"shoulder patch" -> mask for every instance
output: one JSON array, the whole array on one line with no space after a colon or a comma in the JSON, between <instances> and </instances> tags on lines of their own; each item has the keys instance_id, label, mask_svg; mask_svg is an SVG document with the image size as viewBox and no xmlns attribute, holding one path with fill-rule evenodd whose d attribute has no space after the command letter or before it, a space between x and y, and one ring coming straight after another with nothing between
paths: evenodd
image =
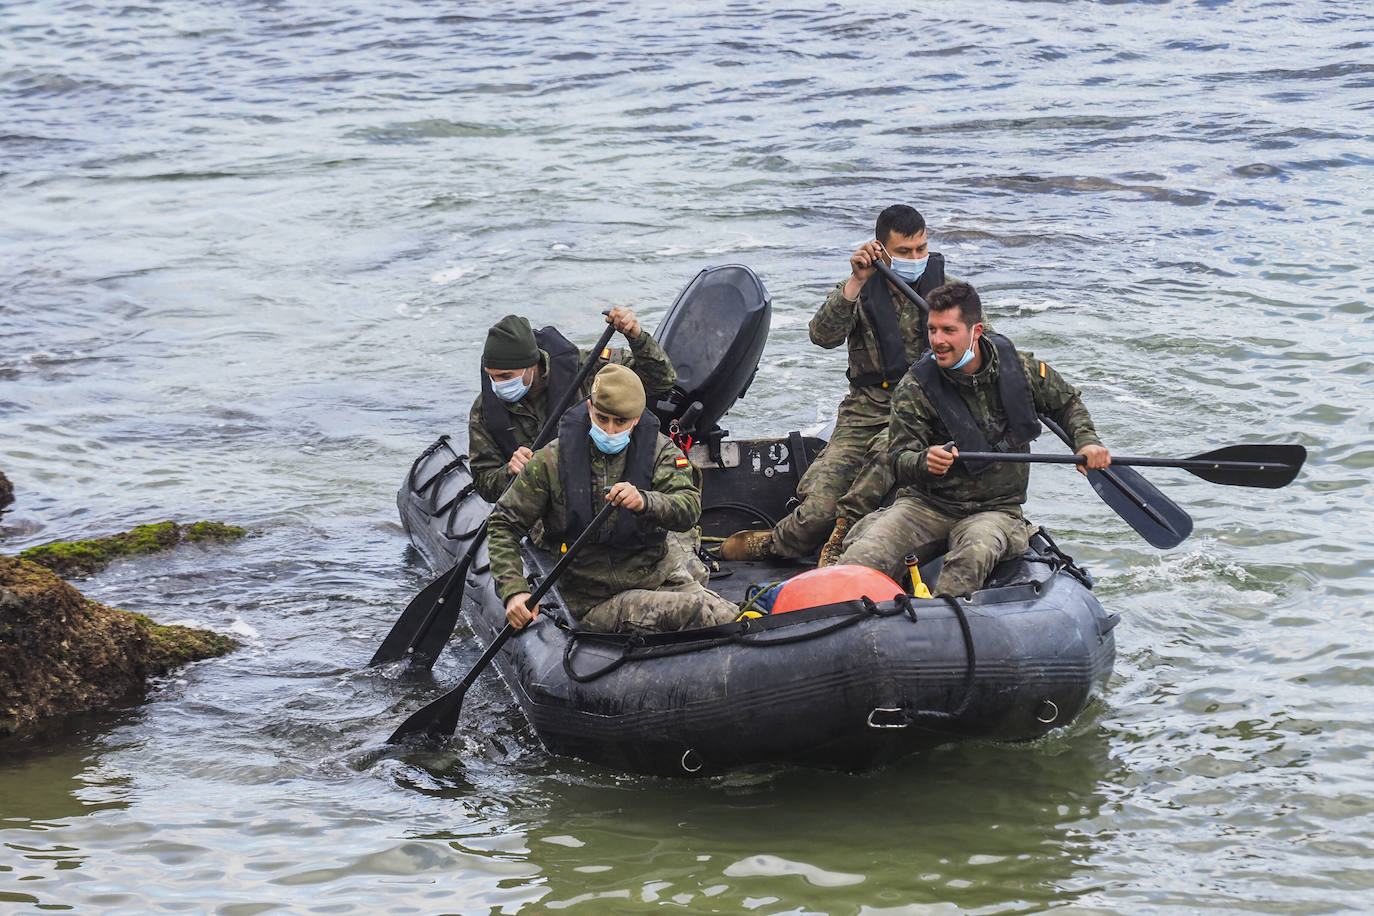
<instances>
[{"instance_id":1,"label":"shoulder patch","mask_svg":"<svg viewBox=\"0 0 1374 916\"><path fill-rule=\"evenodd\" d=\"M687 457L683 455L679 455L674 458L674 465L678 468L683 468L689 466L689 461Z\"/></svg>"},{"instance_id":2,"label":"shoulder patch","mask_svg":"<svg viewBox=\"0 0 1374 916\"><path fill-rule=\"evenodd\" d=\"M608 347L601 350L599 358L603 360L610 360L610 350Z\"/></svg>"},{"instance_id":3,"label":"shoulder patch","mask_svg":"<svg viewBox=\"0 0 1374 916\"><path fill-rule=\"evenodd\" d=\"M1038 373L1040 378L1045 379L1047 376L1047 364L1042 361L1038 361Z\"/></svg>"}]
</instances>

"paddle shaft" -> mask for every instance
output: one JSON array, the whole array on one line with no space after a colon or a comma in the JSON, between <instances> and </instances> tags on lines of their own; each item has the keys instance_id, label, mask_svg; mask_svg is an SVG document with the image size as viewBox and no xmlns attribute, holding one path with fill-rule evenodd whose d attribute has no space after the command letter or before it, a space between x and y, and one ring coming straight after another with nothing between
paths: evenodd
<instances>
[{"instance_id":1,"label":"paddle shaft","mask_svg":"<svg viewBox=\"0 0 1374 916\"><path fill-rule=\"evenodd\" d=\"M1306 458L1306 448L1296 444L1246 444L1226 447L1186 458L1168 458L1129 456L1112 456L1112 465L1163 467L1181 469L1210 482L1226 485L1275 489L1285 486L1295 478ZM1059 463L1084 465L1087 461L1082 455L1064 456L1022 453L980 452L960 452L959 459L977 461L1004 461L1020 463Z\"/></svg>"},{"instance_id":2,"label":"paddle shaft","mask_svg":"<svg viewBox=\"0 0 1374 916\"><path fill-rule=\"evenodd\" d=\"M1276 471L1286 469L1285 464L1245 461L1216 461L1197 457L1180 459L1134 456L1120 456L1112 455L1111 465L1158 467L1194 470ZM957 460L998 461L1017 463L1032 463L1085 465L1087 460L1085 455L1057 455L1026 453L972 452L961 451Z\"/></svg>"},{"instance_id":3,"label":"paddle shaft","mask_svg":"<svg viewBox=\"0 0 1374 916\"><path fill-rule=\"evenodd\" d=\"M431 736L451 734L455 731L466 691L509 639L517 630L512 624L507 623L456 687L407 718L388 739L387 743L397 743L409 735L422 731ZM526 601L526 607L534 608L597 530L615 507L608 500L587 527L566 550L548 574L532 591Z\"/></svg>"},{"instance_id":4,"label":"paddle shaft","mask_svg":"<svg viewBox=\"0 0 1374 916\"><path fill-rule=\"evenodd\" d=\"M396 647L405 628L411 626L420 608L426 606L425 595L431 591L432 585L426 586L404 611L370 662L371 666L408 657L430 668L451 634L466 584L466 576L479 548L486 538L487 524L485 519L478 528L467 552L447 573L438 595L428 607L402 648ZM613 325L608 325L554 409L550 412L530 450L537 451L556 435L559 421L586 380L600 353L608 344L616 329ZM439 620L446 620L447 628L440 639L425 640ZM420 652L419 647L427 641L439 643L432 651Z\"/></svg>"}]
</instances>

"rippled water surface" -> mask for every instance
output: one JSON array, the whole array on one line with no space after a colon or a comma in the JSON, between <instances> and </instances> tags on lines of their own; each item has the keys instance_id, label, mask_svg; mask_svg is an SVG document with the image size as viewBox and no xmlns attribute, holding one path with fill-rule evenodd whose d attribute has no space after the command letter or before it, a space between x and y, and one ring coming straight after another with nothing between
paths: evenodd
<instances>
[{"instance_id":1,"label":"rippled water surface","mask_svg":"<svg viewBox=\"0 0 1374 916\"><path fill-rule=\"evenodd\" d=\"M138 5L38 1L0 6L0 460L19 497L0 523L2 551L159 520L213 518L250 527L248 541L118 564L78 586L106 603L238 635L242 651L185 668L127 709L0 745L0 910L108 913L506 913L651 911L864 914L1071 912L1323 913L1368 910L1374 879L1370 466L1374 466L1374 314L1367 228L1374 217L1374 24L1365 2L958 3L899 10L879 3L804 4L191 2ZM1171 470L1148 475L1196 519L1195 535L1174 551L1149 549L1066 467L1035 470L1029 511L1097 574L1102 602L1122 614L1117 672L1105 697L1069 731L1035 745L947 748L862 777L786 769L694 783L627 777L544 755L500 681L487 677L469 694L458 739L441 751L384 754L381 742L401 717L465 672L479 649L460 637L429 679L399 680L364 665L427 573L408 549L392 501L408 463L439 431L463 432L484 329L507 311L524 312L589 345L605 306L632 304L652 327L699 268L732 261L753 266L774 294L774 327L756 383L726 422L735 434L773 435L825 422L843 391L843 355L810 346L805 324L886 203L918 205L954 273L979 285L994 323L1078 383L1115 452L1184 456L1237 441L1302 442L1312 454L1299 481L1280 491L1222 488Z\"/></svg>"}]
</instances>

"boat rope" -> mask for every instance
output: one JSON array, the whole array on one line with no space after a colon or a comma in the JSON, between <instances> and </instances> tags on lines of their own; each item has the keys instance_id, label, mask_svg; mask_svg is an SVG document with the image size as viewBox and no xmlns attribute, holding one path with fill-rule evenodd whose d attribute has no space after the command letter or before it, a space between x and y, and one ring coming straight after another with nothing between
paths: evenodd
<instances>
[{"instance_id":1,"label":"boat rope","mask_svg":"<svg viewBox=\"0 0 1374 916\"><path fill-rule=\"evenodd\" d=\"M563 653L563 668L568 678L580 684L593 681L617 669L627 662L676 656L733 644L754 648L767 648L790 645L819 638L852 626L870 617L889 617L906 614L915 622L916 616L910 599L901 594L887 610L868 597L775 615L744 619L696 631L685 639L683 633L595 633L579 629L556 617L555 623L569 632L570 636ZM621 653L597 669L583 674L574 669L574 655L583 641L605 645L620 645ZM832 616L838 612L843 615L828 625L789 635L764 638L755 634L777 629L786 624L797 624ZM712 632L719 634L703 638L695 634Z\"/></svg>"},{"instance_id":2,"label":"boat rope","mask_svg":"<svg viewBox=\"0 0 1374 916\"><path fill-rule=\"evenodd\" d=\"M970 624L958 598L951 596L942 596L953 611L960 625L966 650L966 666L963 697L958 705L951 711L935 710L916 710L908 714L909 720L913 721L917 719L940 721L944 722L957 720L965 714L972 700L976 675L976 661L974 645Z\"/></svg>"},{"instance_id":3,"label":"boat rope","mask_svg":"<svg viewBox=\"0 0 1374 916\"><path fill-rule=\"evenodd\" d=\"M420 487L416 488L416 475L422 463L440 448L446 446L450 434L442 434L434 443L427 447L413 463L409 475L408 483L413 492L420 493L433 482L433 478Z\"/></svg>"}]
</instances>

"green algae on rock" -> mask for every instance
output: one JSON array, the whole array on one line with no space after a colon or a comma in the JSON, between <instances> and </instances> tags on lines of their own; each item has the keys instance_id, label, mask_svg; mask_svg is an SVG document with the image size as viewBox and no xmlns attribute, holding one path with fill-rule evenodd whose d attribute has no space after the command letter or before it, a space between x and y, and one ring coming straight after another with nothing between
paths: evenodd
<instances>
[{"instance_id":1,"label":"green algae on rock","mask_svg":"<svg viewBox=\"0 0 1374 916\"><path fill-rule=\"evenodd\" d=\"M24 560L0 555L0 734L11 733L41 719L84 712L116 704L144 687L147 679L192 661L222 655L239 646L233 639L206 630L156 624L143 616L112 608L89 599L44 567Z\"/></svg>"},{"instance_id":2,"label":"green algae on rock","mask_svg":"<svg viewBox=\"0 0 1374 916\"><path fill-rule=\"evenodd\" d=\"M18 557L46 567L61 576L81 576L93 574L117 557L158 552L175 546L182 541L191 542L230 541L246 536L245 529L216 522L204 521L182 526L173 521L137 526L129 532L96 539L40 545L21 552Z\"/></svg>"}]
</instances>

